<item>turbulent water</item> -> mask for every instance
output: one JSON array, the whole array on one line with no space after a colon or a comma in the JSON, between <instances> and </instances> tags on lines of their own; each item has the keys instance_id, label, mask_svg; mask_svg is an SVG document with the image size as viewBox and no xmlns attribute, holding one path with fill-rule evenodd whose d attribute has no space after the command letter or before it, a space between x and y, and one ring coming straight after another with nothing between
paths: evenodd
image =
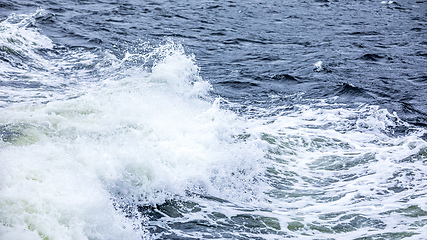
<instances>
[{"instance_id":1,"label":"turbulent water","mask_svg":"<svg viewBox=\"0 0 427 240\"><path fill-rule=\"evenodd\" d=\"M54 1L0 0L0 240L35 239L348 239L427 239L427 0L353 0L214 1L58 0Z\"/></svg>"}]
</instances>

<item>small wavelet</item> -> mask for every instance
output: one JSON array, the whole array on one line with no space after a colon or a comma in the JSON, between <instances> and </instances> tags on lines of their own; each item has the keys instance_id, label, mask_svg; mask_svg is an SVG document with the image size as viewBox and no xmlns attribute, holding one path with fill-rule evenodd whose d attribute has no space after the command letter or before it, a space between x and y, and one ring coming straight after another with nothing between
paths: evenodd
<instances>
[{"instance_id":1,"label":"small wavelet","mask_svg":"<svg viewBox=\"0 0 427 240\"><path fill-rule=\"evenodd\" d=\"M82 48L70 48L57 45L39 29L33 24L36 20L41 21L46 18L50 18L51 14L47 13L44 9L40 9L34 14L30 15L20 14L21 15L13 14L4 20L0 22L0 29L1 33L0 42L0 79L3 90L0 94L0 96L17 96L0 103L0 107L8 106L12 103L35 104L48 102L57 99L62 99L79 95L84 88L90 88L95 76L102 72L109 75L109 70L113 70L119 61L110 53L97 50Z\"/></svg>"},{"instance_id":2,"label":"small wavelet","mask_svg":"<svg viewBox=\"0 0 427 240\"><path fill-rule=\"evenodd\" d=\"M384 58L385 58L385 57L378 54L366 54L364 55L359 58L360 60L371 61L378 61Z\"/></svg>"},{"instance_id":3,"label":"small wavelet","mask_svg":"<svg viewBox=\"0 0 427 240\"><path fill-rule=\"evenodd\" d=\"M358 96L363 95L367 92L363 88L357 87L347 83L345 83L338 87L338 88L336 92L336 95L348 95L357 97Z\"/></svg>"},{"instance_id":4,"label":"small wavelet","mask_svg":"<svg viewBox=\"0 0 427 240\"><path fill-rule=\"evenodd\" d=\"M301 81L297 79L299 78L294 76L284 73L286 74L278 74L271 77L272 80L280 81L291 82L299 82Z\"/></svg>"}]
</instances>

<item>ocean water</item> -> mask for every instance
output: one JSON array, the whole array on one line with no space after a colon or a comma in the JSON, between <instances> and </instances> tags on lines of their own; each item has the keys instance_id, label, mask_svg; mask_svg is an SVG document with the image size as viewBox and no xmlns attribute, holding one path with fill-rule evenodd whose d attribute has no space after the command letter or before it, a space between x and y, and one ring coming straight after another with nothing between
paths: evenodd
<instances>
[{"instance_id":1,"label":"ocean water","mask_svg":"<svg viewBox=\"0 0 427 240\"><path fill-rule=\"evenodd\" d=\"M67 239L386 239L427 239L427 0L383 1L379 0L237 1L164 1L60 0L54 1L0 0L0 240Z\"/></svg>"}]
</instances>

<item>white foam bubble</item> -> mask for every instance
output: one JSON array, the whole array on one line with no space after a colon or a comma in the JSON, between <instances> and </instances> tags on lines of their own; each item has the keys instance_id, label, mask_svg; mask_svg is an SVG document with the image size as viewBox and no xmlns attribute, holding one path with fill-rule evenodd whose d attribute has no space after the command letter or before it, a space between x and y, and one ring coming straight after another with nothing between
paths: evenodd
<instances>
[{"instance_id":1,"label":"white foam bubble","mask_svg":"<svg viewBox=\"0 0 427 240\"><path fill-rule=\"evenodd\" d=\"M314 70L319 72L320 71L324 70L323 69L323 61L317 61L314 65Z\"/></svg>"}]
</instances>

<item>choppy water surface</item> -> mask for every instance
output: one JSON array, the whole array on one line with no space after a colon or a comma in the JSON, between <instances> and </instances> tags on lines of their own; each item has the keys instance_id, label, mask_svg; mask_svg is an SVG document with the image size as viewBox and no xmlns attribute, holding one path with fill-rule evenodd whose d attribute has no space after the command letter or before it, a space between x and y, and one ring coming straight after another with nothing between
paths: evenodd
<instances>
[{"instance_id":1,"label":"choppy water surface","mask_svg":"<svg viewBox=\"0 0 427 240\"><path fill-rule=\"evenodd\" d=\"M427 2L423 0L378 1L191 1L0 1L0 239L351 239L425 239L427 232L427 104L426 38Z\"/></svg>"}]
</instances>

